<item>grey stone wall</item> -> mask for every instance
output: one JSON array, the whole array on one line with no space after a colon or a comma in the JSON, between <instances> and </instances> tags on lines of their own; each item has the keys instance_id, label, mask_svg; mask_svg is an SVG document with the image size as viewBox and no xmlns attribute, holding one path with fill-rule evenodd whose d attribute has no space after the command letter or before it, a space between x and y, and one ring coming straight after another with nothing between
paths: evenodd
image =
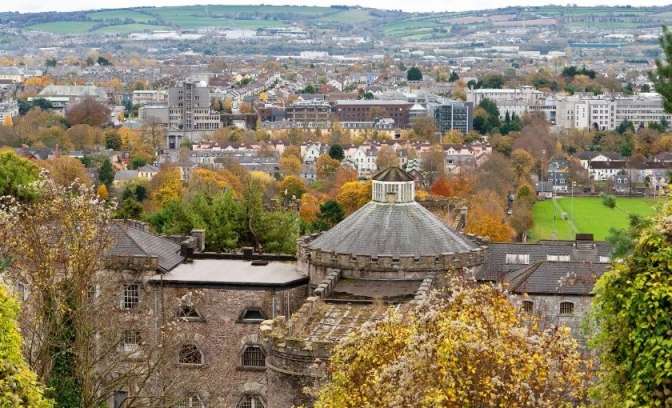
<instances>
[{"instance_id":1,"label":"grey stone wall","mask_svg":"<svg viewBox=\"0 0 672 408\"><path fill-rule=\"evenodd\" d=\"M208 407L235 407L245 393L253 393L261 395L265 402L272 400L267 394L266 369L251 369L242 367L242 353L245 346L250 344L261 345L259 334L259 323L249 323L241 321L242 312L247 308L259 308L268 319L296 311L306 297L307 286L303 285L292 289L163 287L158 291L161 301L156 303L156 307L163 307L163 317L177 325L180 341L197 345L204 355L205 365L197 368L190 367L178 368L183 370L198 371L197 377L204 379L189 392L196 392L201 396ZM176 313L180 302L187 298L203 319L186 320L177 318Z\"/></svg>"}]
</instances>

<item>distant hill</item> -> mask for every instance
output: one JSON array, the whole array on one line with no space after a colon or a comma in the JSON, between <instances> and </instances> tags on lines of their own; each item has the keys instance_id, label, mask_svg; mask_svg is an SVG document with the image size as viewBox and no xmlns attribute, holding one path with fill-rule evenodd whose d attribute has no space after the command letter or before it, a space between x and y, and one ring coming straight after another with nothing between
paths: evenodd
<instances>
[{"instance_id":1,"label":"distant hill","mask_svg":"<svg viewBox=\"0 0 672 408\"><path fill-rule=\"evenodd\" d=\"M0 13L0 26L20 29L26 31L41 31L60 34L86 34L125 33L171 29L190 30L204 28L254 29L293 26L309 28L335 28L344 31L361 31L384 37L411 39L438 39L449 36L452 32L493 27L530 26L561 26L569 28L630 29L653 27L672 23L672 6L652 7L571 7L552 6L530 7L515 7L467 12L423 13L411 13L356 7L339 6L325 7L253 5L249 6L203 5L171 7L147 7L54 13Z\"/></svg>"}]
</instances>

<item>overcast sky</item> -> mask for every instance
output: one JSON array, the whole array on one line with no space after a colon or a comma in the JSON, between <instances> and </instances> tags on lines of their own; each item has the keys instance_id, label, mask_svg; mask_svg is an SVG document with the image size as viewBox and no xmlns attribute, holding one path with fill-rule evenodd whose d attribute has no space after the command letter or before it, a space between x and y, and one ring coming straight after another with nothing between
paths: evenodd
<instances>
[{"instance_id":1,"label":"overcast sky","mask_svg":"<svg viewBox=\"0 0 672 408\"><path fill-rule=\"evenodd\" d=\"M311 5L328 6L332 4L349 5L359 5L368 7L388 9L401 9L407 11L453 11L496 8L517 5L575 4L583 6L594 5L621 5L644 6L669 4L671 0L576 0L572 1L544 0L488 0L470 1L448 0L421 0L417 1L401 0L261 0L257 3L253 1L249 2L237 0L98 0L94 2L87 0L63 0L59 1L31 0L0 0L0 11L16 11L27 12L88 10L94 8L118 8L140 6L166 6L198 4L267 4L282 5L286 4L299 5Z\"/></svg>"}]
</instances>

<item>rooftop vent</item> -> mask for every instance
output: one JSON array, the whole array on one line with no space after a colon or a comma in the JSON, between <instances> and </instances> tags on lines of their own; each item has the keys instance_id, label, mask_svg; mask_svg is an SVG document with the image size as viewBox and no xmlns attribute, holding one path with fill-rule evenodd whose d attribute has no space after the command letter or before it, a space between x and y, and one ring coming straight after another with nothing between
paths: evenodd
<instances>
[{"instance_id":1,"label":"rooftop vent","mask_svg":"<svg viewBox=\"0 0 672 408\"><path fill-rule=\"evenodd\" d=\"M269 262L265 260L253 260L251 263L252 266L265 266L269 264Z\"/></svg>"}]
</instances>

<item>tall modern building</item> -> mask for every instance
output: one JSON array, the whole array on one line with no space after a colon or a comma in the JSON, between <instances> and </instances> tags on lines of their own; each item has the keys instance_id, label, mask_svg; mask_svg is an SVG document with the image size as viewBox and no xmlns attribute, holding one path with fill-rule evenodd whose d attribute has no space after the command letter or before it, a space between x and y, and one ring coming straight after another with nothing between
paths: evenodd
<instances>
[{"instance_id":1,"label":"tall modern building","mask_svg":"<svg viewBox=\"0 0 672 408\"><path fill-rule=\"evenodd\" d=\"M439 105L434 108L434 117L438 129L442 134L453 129L458 130L465 134L469 132L472 128L473 108L473 104L469 102L465 102L449 100Z\"/></svg>"},{"instance_id":2,"label":"tall modern building","mask_svg":"<svg viewBox=\"0 0 672 408\"><path fill-rule=\"evenodd\" d=\"M169 89L168 100L169 108L167 144L170 149L178 148L183 140L197 142L213 133L217 129L221 127L220 113L211 108L209 88L204 82L198 82L184 81Z\"/></svg>"}]
</instances>

